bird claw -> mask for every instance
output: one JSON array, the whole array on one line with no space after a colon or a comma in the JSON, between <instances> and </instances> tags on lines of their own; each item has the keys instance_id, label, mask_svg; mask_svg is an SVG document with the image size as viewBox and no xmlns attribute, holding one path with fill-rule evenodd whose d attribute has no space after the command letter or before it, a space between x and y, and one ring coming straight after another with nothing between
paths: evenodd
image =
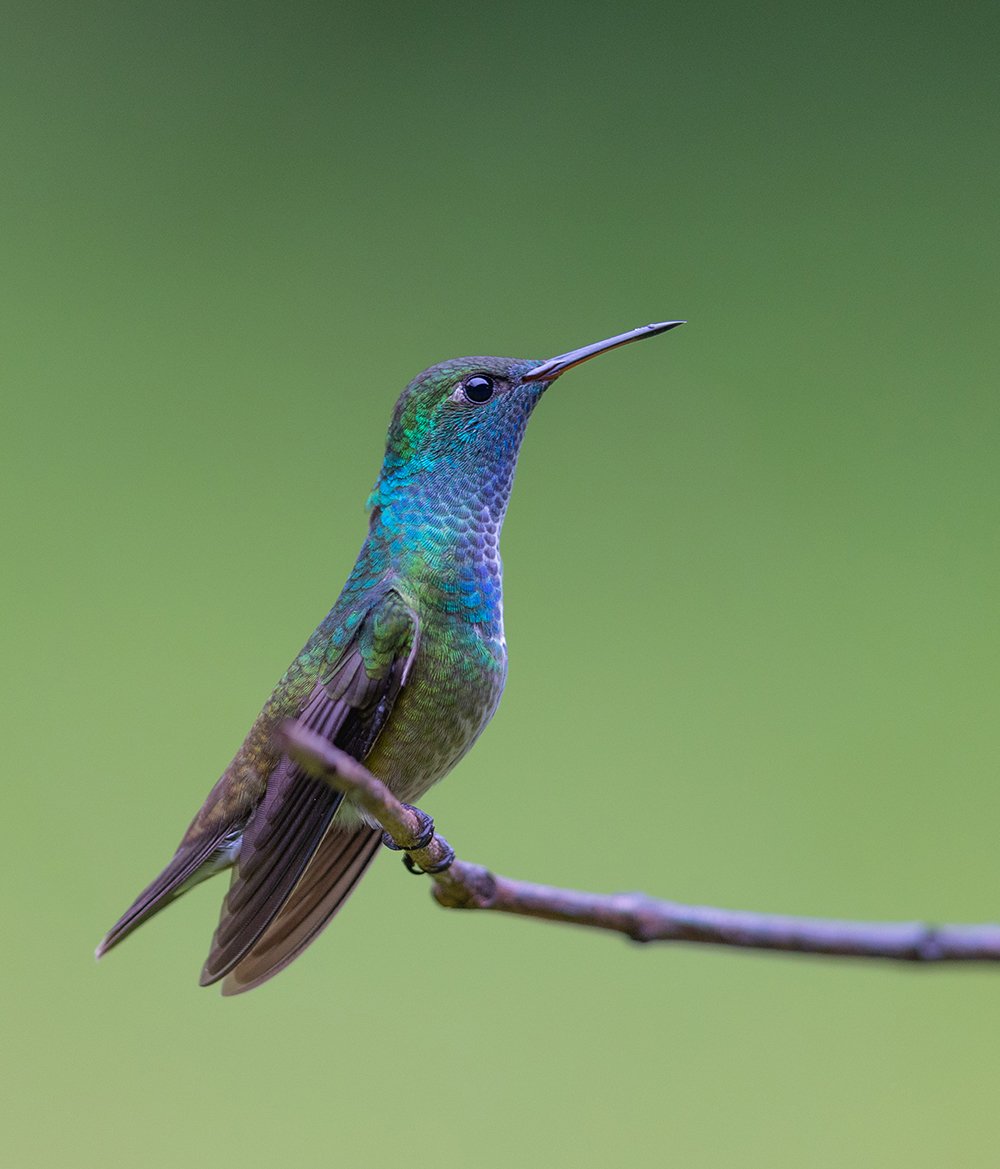
<instances>
[{"instance_id":1,"label":"bird claw","mask_svg":"<svg viewBox=\"0 0 1000 1169\"><path fill-rule=\"evenodd\" d=\"M408 845L402 846L387 832L383 831L382 840L384 846L394 851L413 851L427 847L433 839L435 834L433 819L420 809L412 805L404 804L403 806L415 814L420 822L417 838Z\"/></svg>"},{"instance_id":2,"label":"bird claw","mask_svg":"<svg viewBox=\"0 0 1000 1169\"><path fill-rule=\"evenodd\" d=\"M419 876L424 875L424 871L413 859L408 853L404 853L401 859L404 866L411 875Z\"/></svg>"},{"instance_id":3,"label":"bird claw","mask_svg":"<svg viewBox=\"0 0 1000 1169\"><path fill-rule=\"evenodd\" d=\"M425 867L417 864L408 853L404 855L403 862L408 871L414 875L434 875L445 871L454 863L456 856L454 851L445 839L438 835L437 839L443 850L443 855L438 861Z\"/></svg>"},{"instance_id":4,"label":"bird claw","mask_svg":"<svg viewBox=\"0 0 1000 1169\"><path fill-rule=\"evenodd\" d=\"M383 831L382 842L390 850L403 852L402 861L408 872L416 876L440 873L449 868L455 860L455 853L449 844L441 837L435 837L435 831L433 819L429 815L413 805L404 804L405 807L416 815L420 823L420 828L416 839L403 847L387 832ZM428 847L435 838L437 839L443 850L441 858L427 867L421 866L412 858L411 853Z\"/></svg>"}]
</instances>

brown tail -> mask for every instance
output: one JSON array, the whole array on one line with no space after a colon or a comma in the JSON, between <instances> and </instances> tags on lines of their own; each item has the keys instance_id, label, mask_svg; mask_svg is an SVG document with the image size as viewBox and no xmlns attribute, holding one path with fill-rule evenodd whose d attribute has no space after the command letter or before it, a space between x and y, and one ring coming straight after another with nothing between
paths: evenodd
<instances>
[{"instance_id":1,"label":"brown tail","mask_svg":"<svg viewBox=\"0 0 1000 1169\"><path fill-rule=\"evenodd\" d=\"M363 827L347 829L334 823L330 827L302 876L280 911L253 946L227 975L222 985L223 995L243 993L267 981L295 959L322 931L347 899L380 849L381 830Z\"/></svg>"}]
</instances>

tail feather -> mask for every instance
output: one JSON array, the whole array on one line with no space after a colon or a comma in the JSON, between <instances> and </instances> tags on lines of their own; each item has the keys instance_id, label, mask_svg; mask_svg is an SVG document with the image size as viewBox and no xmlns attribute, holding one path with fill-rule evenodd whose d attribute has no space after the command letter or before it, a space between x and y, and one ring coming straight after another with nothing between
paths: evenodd
<instances>
[{"instance_id":1,"label":"tail feather","mask_svg":"<svg viewBox=\"0 0 1000 1169\"><path fill-rule=\"evenodd\" d=\"M227 975L222 985L223 995L243 993L266 982L298 957L329 923L351 893L380 849L381 830L370 828L345 829L333 823L291 895L263 934Z\"/></svg>"},{"instance_id":2,"label":"tail feather","mask_svg":"<svg viewBox=\"0 0 1000 1169\"><path fill-rule=\"evenodd\" d=\"M224 831L190 841L182 842L171 861L152 883L143 890L125 913L107 933L95 951L96 958L100 958L137 928L193 886L232 863L239 840L239 834Z\"/></svg>"}]
</instances>

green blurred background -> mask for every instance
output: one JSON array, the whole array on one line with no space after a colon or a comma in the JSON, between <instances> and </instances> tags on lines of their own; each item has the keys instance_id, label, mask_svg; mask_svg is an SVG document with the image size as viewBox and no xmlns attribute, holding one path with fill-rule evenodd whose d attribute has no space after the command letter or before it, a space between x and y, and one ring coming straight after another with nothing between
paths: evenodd
<instances>
[{"instance_id":1,"label":"green blurred background","mask_svg":"<svg viewBox=\"0 0 1000 1169\"><path fill-rule=\"evenodd\" d=\"M461 854L523 878L750 908L837 916L987 920L1000 916L998 673L998 116L995 4L525 4L519 6L183 3L6 4L2 47L3 615L5 795L4 1164L18 1166L396 1165L406 1161L476 1166L996 1166L1000 972L906 968L629 944L587 931L443 911L387 856L309 956L263 990L229 1001L195 985L225 882L203 885L99 965L90 956L97 939L162 864L291 656L334 598L365 532L363 510L395 394L424 365L469 351L544 356L656 318L688 317L687 328L579 369L549 394L530 427L505 536L510 683L500 715L475 751L425 803Z\"/></svg>"}]
</instances>

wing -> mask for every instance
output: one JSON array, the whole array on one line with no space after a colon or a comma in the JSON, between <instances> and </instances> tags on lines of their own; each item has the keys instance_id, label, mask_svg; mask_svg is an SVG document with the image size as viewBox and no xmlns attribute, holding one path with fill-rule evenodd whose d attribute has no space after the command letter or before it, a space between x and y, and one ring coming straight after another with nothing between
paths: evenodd
<instances>
[{"instance_id":1,"label":"wing","mask_svg":"<svg viewBox=\"0 0 1000 1169\"><path fill-rule=\"evenodd\" d=\"M324 919L324 925L367 867L375 852L368 829L355 833L335 832L334 838L350 836L344 847L321 848L343 797L323 781L310 777L285 757L268 781L266 796L247 825L216 933L200 981L205 986L227 975L251 952L287 904L290 912L280 925L294 943L294 954L282 949L277 968L291 960L323 926L313 929L306 940L300 941L299 914L313 920L318 902L328 906L332 897L318 894L342 885L345 874L354 874L345 891ZM299 717L302 724L362 760L382 730L408 673L419 644L419 624L415 614L395 592L389 591L362 617L355 634L326 677L316 686ZM320 852L317 880L310 895L292 899L312 859ZM366 862L358 867L361 852L356 836L364 837Z\"/></svg>"}]
</instances>

